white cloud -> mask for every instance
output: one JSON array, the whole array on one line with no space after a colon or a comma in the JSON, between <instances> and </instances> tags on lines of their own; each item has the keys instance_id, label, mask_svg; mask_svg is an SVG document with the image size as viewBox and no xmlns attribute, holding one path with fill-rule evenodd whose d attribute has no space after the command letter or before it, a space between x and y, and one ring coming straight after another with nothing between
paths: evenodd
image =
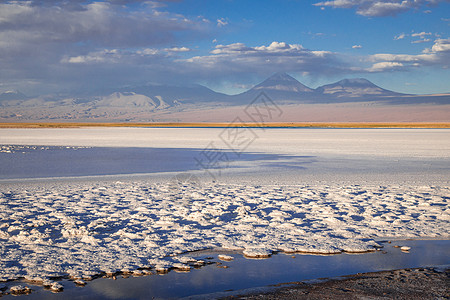
<instances>
[{"instance_id":1,"label":"white cloud","mask_svg":"<svg viewBox=\"0 0 450 300\"><path fill-rule=\"evenodd\" d=\"M340 59L338 54L329 51L311 50L305 48L299 44L291 44L275 41L270 44L252 47L242 43L236 43L225 45L217 45L207 56L197 56L187 59L180 60L188 69L200 71L213 71L217 74L240 74L245 73L249 74L260 73L276 72L281 70L300 73L305 72L312 74L325 73L329 74L341 72L347 68L346 64Z\"/></svg>"},{"instance_id":2,"label":"white cloud","mask_svg":"<svg viewBox=\"0 0 450 300\"><path fill-rule=\"evenodd\" d=\"M136 54L144 56L149 56L158 54L160 51L156 49L150 48L146 48L142 49L138 50L137 49Z\"/></svg>"},{"instance_id":3,"label":"white cloud","mask_svg":"<svg viewBox=\"0 0 450 300\"><path fill-rule=\"evenodd\" d=\"M357 14L369 17L376 17L393 16L407 11L413 9L417 9L423 6L437 5L441 2L448 2L448 0L334 0L332 1L324 1L313 4L313 5L322 7L343 8L349 9L350 8L356 8Z\"/></svg>"},{"instance_id":4,"label":"white cloud","mask_svg":"<svg viewBox=\"0 0 450 300\"><path fill-rule=\"evenodd\" d=\"M151 56L156 54L155 49L183 43L187 40L191 41L209 36L213 29L212 25L197 18L189 19L182 15L164 11L159 8L164 1L155 1L150 5L144 1L127 1L123 0L101 1L67 0L29 1L0 1L0 82L18 82L28 80L39 80L53 87L60 87L62 82L70 78L71 84L77 82L82 83L81 71L87 70L88 65L95 65L95 69L91 70L92 74L98 72L101 64L113 63L117 66L130 61L138 65L123 65L124 68L132 68L143 69L142 60L148 63ZM167 52L174 53L187 51L186 47L167 48ZM100 67L112 77L111 71L106 71L109 67L105 65ZM165 58L167 53L158 53L159 57ZM119 52L115 54L107 52L115 49ZM93 81L90 74L85 80ZM135 50L124 51L127 49L139 49ZM133 2L133 8L128 6ZM153 66L152 59L149 64ZM102 82L107 84L106 79Z\"/></svg>"},{"instance_id":5,"label":"white cloud","mask_svg":"<svg viewBox=\"0 0 450 300\"><path fill-rule=\"evenodd\" d=\"M61 63L78 64L102 64L106 63L111 64L132 64L138 62L144 62L149 63L156 59L161 59L168 58L172 53L187 52L191 51L191 49L184 47L174 47L170 48L166 48L162 50L151 48L143 48L135 50L105 49L98 51L89 52L88 54L75 56L66 56L61 59Z\"/></svg>"},{"instance_id":6,"label":"white cloud","mask_svg":"<svg viewBox=\"0 0 450 300\"><path fill-rule=\"evenodd\" d=\"M66 56L61 59L61 63L78 64L118 64L135 63L138 61L148 61L149 58L153 59L157 58L160 59L168 56L168 53L173 52L179 52L181 48L175 48L179 50L173 50L174 48L164 49L164 51L156 49L148 48L144 48L133 51L129 50L111 49L105 49L98 51L89 52L88 54L75 56Z\"/></svg>"},{"instance_id":7,"label":"white cloud","mask_svg":"<svg viewBox=\"0 0 450 300\"><path fill-rule=\"evenodd\" d=\"M274 51L274 52L290 50L290 49L299 50L303 49L303 47L301 45L297 44L291 45L284 42L278 42L274 41L268 46L263 46L255 47L256 50L269 51Z\"/></svg>"},{"instance_id":8,"label":"white cloud","mask_svg":"<svg viewBox=\"0 0 450 300\"><path fill-rule=\"evenodd\" d=\"M213 51L210 52L213 54L238 54L242 55L247 54L255 55L265 53L298 53L304 48L298 44L288 44L284 42L279 42L273 41L269 46L265 46L249 47L242 43L235 43L227 45L217 45Z\"/></svg>"},{"instance_id":9,"label":"white cloud","mask_svg":"<svg viewBox=\"0 0 450 300\"><path fill-rule=\"evenodd\" d=\"M424 38L429 35L433 35L432 34L431 32L422 32L418 33L412 33L411 36L413 37L417 37Z\"/></svg>"},{"instance_id":10,"label":"white cloud","mask_svg":"<svg viewBox=\"0 0 450 300\"><path fill-rule=\"evenodd\" d=\"M328 1L320 2L314 4L315 6L319 6L324 7L328 6L336 8L350 8L354 6L355 5L355 1L351 0L336 0L332 1Z\"/></svg>"},{"instance_id":11,"label":"white cloud","mask_svg":"<svg viewBox=\"0 0 450 300\"><path fill-rule=\"evenodd\" d=\"M412 37L413 38L419 38L419 40L415 40L410 42L414 44L429 42L431 41L431 39L426 37L433 35L431 32L426 32L422 31L424 32L412 33L410 35L403 33L400 34L394 37L394 40L399 40L403 39L408 36ZM435 36L438 36L436 33Z\"/></svg>"},{"instance_id":12,"label":"white cloud","mask_svg":"<svg viewBox=\"0 0 450 300\"><path fill-rule=\"evenodd\" d=\"M186 47L173 47L171 48L165 48L164 50L168 51L169 52L187 52L191 51L191 49Z\"/></svg>"},{"instance_id":13,"label":"white cloud","mask_svg":"<svg viewBox=\"0 0 450 300\"><path fill-rule=\"evenodd\" d=\"M432 40L430 39L422 39L420 40L412 41L411 43L415 44L429 42Z\"/></svg>"},{"instance_id":14,"label":"white cloud","mask_svg":"<svg viewBox=\"0 0 450 300\"><path fill-rule=\"evenodd\" d=\"M107 63L110 63L117 62L121 57L121 55L116 51L118 50L102 50L104 51L93 52L86 55L75 56L71 57L65 57L60 61L63 63L84 64L99 63L109 62Z\"/></svg>"},{"instance_id":15,"label":"white cloud","mask_svg":"<svg viewBox=\"0 0 450 300\"><path fill-rule=\"evenodd\" d=\"M450 38L448 39L437 39L431 49L431 52L437 53L444 52L450 52Z\"/></svg>"},{"instance_id":16,"label":"white cloud","mask_svg":"<svg viewBox=\"0 0 450 300\"><path fill-rule=\"evenodd\" d=\"M408 63L412 62L427 61L431 62L435 60L434 56L429 54L412 55L408 54L374 54L369 57L370 62L371 61L389 61L393 62L394 61Z\"/></svg>"},{"instance_id":17,"label":"white cloud","mask_svg":"<svg viewBox=\"0 0 450 300\"><path fill-rule=\"evenodd\" d=\"M0 58L4 55L10 57L18 52L32 52L36 54L36 47L45 47L47 51L52 51L51 55L58 55L60 51L74 50L80 48L122 47L126 48L165 45L179 39L177 33L182 32L186 35L202 34L209 26L201 21L188 19L183 16L153 9L149 10L145 6L140 9L129 11L122 5L114 5L109 2L92 2L84 5L80 0L79 9L66 9L65 5L61 7L48 5L42 6L33 5L27 1L22 2L16 1L0 4ZM122 3L117 0L113 3Z\"/></svg>"},{"instance_id":18,"label":"white cloud","mask_svg":"<svg viewBox=\"0 0 450 300\"><path fill-rule=\"evenodd\" d=\"M149 11L145 9L124 13L124 7L117 5L113 5L107 2L93 2L82 6L82 10L66 10L60 7L50 6L51 7L32 6L27 2L13 2L5 4L0 4L0 26L9 30L1 30L0 41L7 40L17 46L35 44L92 43L103 46L124 46L128 47L164 44L174 40L174 33L181 31L194 30L202 24L195 21L189 20L184 17L154 10Z\"/></svg>"},{"instance_id":19,"label":"white cloud","mask_svg":"<svg viewBox=\"0 0 450 300\"><path fill-rule=\"evenodd\" d=\"M228 21L227 21L223 18L219 18L221 19L217 19L217 25L218 27L222 27L228 25Z\"/></svg>"},{"instance_id":20,"label":"white cloud","mask_svg":"<svg viewBox=\"0 0 450 300\"><path fill-rule=\"evenodd\" d=\"M242 43L232 43L234 44L224 45L217 45L215 48L215 50L211 51L211 53L216 54L222 54L236 52L241 52L241 53L246 50L250 51L252 48L244 46L246 45Z\"/></svg>"},{"instance_id":21,"label":"white cloud","mask_svg":"<svg viewBox=\"0 0 450 300\"><path fill-rule=\"evenodd\" d=\"M352 48L355 49L360 49L363 47L360 45L353 45Z\"/></svg>"},{"instance_id":22,"label":"white cloud","mask_svg":"<svg viewBox=\"0 0 450 300\"><path fill-rule=\"evenodd\" d=\"M436 66L444 68L450 68L450 39L437 39L432 47L423 50L421 54L414 55L408 54L373 54L366 59L374 64L370 67L366 69L372 72L381 72L389 69L394 70L407 70L413 67L432 66Z\"/></svg>"},{"instance_id":23,"label":"white cloud","mask_svg":"<svg viewBox=\"0 0 450 300\"><path fill-rule=\"evenodd\" d=\"M404 66L402 63L396 62L380 62L372 65L373 66L368 69L369 72L382 72L394 70L397 70L403 67Z\"/></svg>"},{"instance_id":24,"label":"white cloud","mask_svg":"<svg viewBox=\"0 0 450 300\"><path fill-rule=\"evenodd\" d=\"M362 7L358 8L357 13L364 16L368 16L372 17L381 16L395 15L399 13L404 12L410 9L412 5L406 1L402 1L398 3L394 2L374 2L366 7Z\"/></svg>"},{"instance_id":25,"label":"white cloud","mask_svg":"<svg viewBox=\"0 0 450 300\"><path fill-rule=\"evenodd\" d=\"M394 40L399 40L404 39L407 35L404 33L402 33L394 37Z\"/></svg>"}]
</instances>

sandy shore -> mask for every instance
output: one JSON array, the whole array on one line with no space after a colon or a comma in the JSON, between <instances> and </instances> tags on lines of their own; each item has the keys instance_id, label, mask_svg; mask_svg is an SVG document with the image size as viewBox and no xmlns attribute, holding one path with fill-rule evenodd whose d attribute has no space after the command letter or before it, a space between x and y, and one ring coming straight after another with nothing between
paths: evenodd
<instances>
[{"instance_id":1,"label":"sandy shore","mask_svg":"<svg viewBox=\"0 0 450 300\"><path fill-rule=\"evenodd\" d=\"M442 270L431 268L416 268L414 269L406 269L368 273L357 274L329 280L322 281L296 282L280 285L270 292L260 293L253 293L235 296L226 297L222 299L450 299L450 269Z\"/></svg>"}]
</instances>

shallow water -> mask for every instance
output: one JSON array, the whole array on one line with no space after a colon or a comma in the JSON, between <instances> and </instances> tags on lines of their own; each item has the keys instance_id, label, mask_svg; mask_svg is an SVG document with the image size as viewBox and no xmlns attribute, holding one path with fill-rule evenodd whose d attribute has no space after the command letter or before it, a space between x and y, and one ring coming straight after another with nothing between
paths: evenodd
<instances>
[{"instance_id":1,"label":"shallow water","mask_svg":"<svg viewBox=\"0 0 450 300\"><path fill-rule=\"evenodd\" d=\"M207 179L241 182L241 178L253 181L291 183L313 181L380 181L401 183L405 182L439 184L448 184L450 168L450 129L324 129L296 128L280 129L256 128L242 133L239 138L226 128L85 128L67 129L0 129L0 148L18 144L28 148L37 145L48 147L47 151L30 151L34 153L4 153L0 150L0 181L30 178L67 178L112 175L116 178L134 174L158 176L167 176L167 172L196 172L196 176L205 175ZM218 160L222 164L216 169Z\"/></svg>"},{"instance_id":2,"label":"shallow water","mask_svg":"<svg viewBox=\"0 0 450 300\"><path fill-rule=\"evenodd\" d=\"M110 175L142 174L168 172L182 172L206 169L206 165L212 170L227 168L244 168L255 165L270 167L271 165L282 166L285 161L289 160L289 167L295 169L300 168L314 160L314 157L281 155L260 153L244 153L237 155L230 150L217 149L214 153L207 153L205 149L121 147L80 147L7 145L0 148L11 152L0 152L0 179L45 178ZM221 155L220 163L211 164L207 159L212 155Z\"/></svg>"},{"instance_id":3,"label":"shallow water","mask_svg":"<svg viewBox=\"0 0 450 300\"><path fill-rule=\"evenodd\" d=\"M203 179L201 181L218 180L229 182L243 182L239 177L247 181L259 182L275 181L286 184L308 181L324 180L329 181L377 181L401 182L408 181L438 184L442 182L447 183L450 161L447 157L438 158L408 157L396 158L381 156L347 155L343 153L336 156L322 155L302 155L301 150L296 154L288 154L264 152L247 152L237 153L229 149L189 148L109 147L50 146L36 145L2 145L0 149L0 183L10 183L34 180L62 180L71 181L86 178L91 178L97 181L107 179L124 180L131 176L171 178L176 174L187 172Z\"/></svg>"},{"instance_id":4,"label":"shallow water","mask_svg":"<svg viewBox=\"0 0 450 300\"><path fill-rule=\"evenodd\" d=\"M85 287L77 287L73 282L66 280L61 281L65 289L63 293L52 293L38 286L32 286L33 291L26 299L129 299L172 298L190 297L197 298L211 298L222 296L224 291L229 294L233 291L255 288L274 284L308 280L327 277L333 277L366 272L430 266L450 264L450 240L407 240L405 241L393 241L389 244L385 242L383 251L360 254L341 254L324 256L301 254L289 254L279 253L267 259L247 259L237 252L225 252L235 258L230 262L220 261L216 256L221 252L209 251L196 252L185 254L197 258L215 257L211 261L220 262L230 268L223 269L213 264L185 273L179 273L172 271L164 275L152 275L136 277L123 278L119 276L116 280L105 278L97 279L88 283ZM405 253L393 245L410 246L411 250ZM9 282L8 285L14 285L18 282ZM5 296L6 299L13 296Z\"/></svg>"}]
</instances>

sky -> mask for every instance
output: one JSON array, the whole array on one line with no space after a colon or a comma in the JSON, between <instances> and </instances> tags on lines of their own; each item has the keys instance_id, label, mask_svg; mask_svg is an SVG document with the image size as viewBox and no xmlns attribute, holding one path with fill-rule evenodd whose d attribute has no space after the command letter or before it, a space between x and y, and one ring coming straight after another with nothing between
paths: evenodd
<instances>
[{"instance_id":1,"label":"sky","mask_svg":"<svg viewBox=\"0 0 450 300\"><path fill-rule=\"evenodd\" d=\"M202 84L216 91L232 94L242 92L277 72L286 72L308 86L314 88L346 78L365 78L384 88L398 92L417 94L445 93L450 91L450 0L338 0L330 1L310 0L170 0L136 1L115 0L111 1L53 0L9 1L0 0L0 91L17 90L29 96L52 94L81 93L151 83L182 85Z\"/></svg>"}]
</instances>

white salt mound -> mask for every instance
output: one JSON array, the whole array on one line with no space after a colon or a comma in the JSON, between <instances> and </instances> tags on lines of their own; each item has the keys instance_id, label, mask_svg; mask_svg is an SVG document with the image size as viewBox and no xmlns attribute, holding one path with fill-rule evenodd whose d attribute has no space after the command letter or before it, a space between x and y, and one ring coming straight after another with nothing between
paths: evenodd
<instances>
[{"instance_id":1,"label":"white salt mound","mask_svg":"<svg viewBox=\"0 0 450 300\"><path fill-rule=\"evenodd\" d=\"M76 279L78 280L74 280L74 283L78 285L82 286L86 285L86 282L80 279Z\"/></svg>"},{"instance_id":2,"label":"white salt mound","mask_svg":"<svg viewBox=\"0 0 450 300\"><path fill-rule=\"evenodd\" d=\"M272 255L272 251L266 249L256 248L248 248L250 249L245 249L243 252L244 256L250 258L267 258L271 256Z\"/></svg>"},{"instance_id":3,"label":"white salt mound","mask_svg":"<svg viewBox=\"0 0 450 300\"><path fill-rule=\"evenodd\" d=\"M54 292L60 292L65 288L59 283L56 282L54 283L50 286L50 289Z\"/></svg>"},{"instance_id":4,"label":"white salt mound","mask_svg":"<svg viewBox=\"0 0 450 300\"><path fill-rule=\"evenodd\" d=\"M175 270L186 271L190 271L191 267L187 265L180 263L175 263L174 262L173 267Z\"/></svg>"},{"instance_id":5,"label":"white salt mound","mask_svg":"<svg viewBox=\"0 0 450 300\"><path fill-rule=\"evenodd\" d=\"M13 295L27 294L31 292L31 289L29 287L21 285L18 285L10 287L10 293Z\"/></svg>"},{"instance_id":6,"label":"white salt mound","mask_svg":"<svg viewBox=\"0 0 450 300\"><path fill-rule=\"evenodd\" d=\"M220 254L219 256L218 254L218 258L223 261L231 261L235 258L234 257L227 255Z\"/></svg>"}]
</instances>

